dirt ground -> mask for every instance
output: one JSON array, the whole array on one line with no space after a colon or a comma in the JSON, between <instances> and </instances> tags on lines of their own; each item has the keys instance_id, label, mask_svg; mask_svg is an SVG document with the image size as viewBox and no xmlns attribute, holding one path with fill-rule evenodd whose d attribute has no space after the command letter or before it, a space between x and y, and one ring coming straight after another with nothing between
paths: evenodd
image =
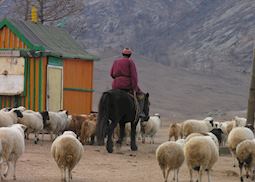
<instances>
[{"instance_id":1,"label":"dirt ground","mask_svg":"<svg viewBox=\"0 0 255 182\"><path fill-rule=\"evenodd\" d=\"M155 144L149 144L147 138L146 144L142 144L141 141L138 141L138 151L134 152L130 151L129 146L124 145L117 154L116 151L112 154L107 153L104 146L90 146L88 145L84 146L84 153L82 159L74 169L73 172L73 182L129 182L133 181L138 182L158 182L163 181L162 174L155 157L155 151L158 145L167 140L168 123L164 123L155 140ZM43 144L40 143L36 145L32 143L32 139L26 142L26 148L25 152L18 161L16 170L17 182L53 182L60 181L60 172L50 153L51 142L49 140L44 142ZM232 158L229 156L221 156L214 167L211 176L212 181L217 182L230 182L239 181L238 173L239 173L238 168L232 168ZM185 162L180 170L179 178L180 182L189 182L189 175ZM10 175L6 180L12 181ZM207 181L206 175L203 181ZM170 177L168 181L171 181Z\"/></svg>"}]
</instances>

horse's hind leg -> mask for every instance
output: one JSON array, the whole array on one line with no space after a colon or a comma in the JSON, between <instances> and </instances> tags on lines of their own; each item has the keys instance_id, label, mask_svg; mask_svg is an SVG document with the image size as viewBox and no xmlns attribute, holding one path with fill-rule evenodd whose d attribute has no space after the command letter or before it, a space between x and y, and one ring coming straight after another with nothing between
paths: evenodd
<instances>
[{"instance_id":1,"label":"horse's hind leg","mask_svg":"<svg viewBox=\"0 0 255 182\"><path fill-rule=\"evenodd\" d=\"M137 151L138 148L136 144L136 125L138 124L134 124L138 122L131 122L131 150L133 151Z\"/></svg>"},{"instance_id":2,"label":"horse's hind leg","mask_svg":"<svg viewBox=\"0 0 255 182\"><path fill-rule=\"evenodd\" d=\"M106 148L109 153L112 153L113 151L113 144L112 137L114 130L115 126L116 128L117 123L111 122L111 124L109 126L108 131L108 135Z\"/></svg>"},{"instance_id":3,"label":"horse's hind leg","mask_svg":"<svg viewBox=\"0 0 255 182\"><path fill-rule=\"evenodd\" d=\"M116 143L119 145L119 148L122 144L123 139L125 136L125 123L119 123L120 129L120 136Z\"/></svg>"}]
</instances>

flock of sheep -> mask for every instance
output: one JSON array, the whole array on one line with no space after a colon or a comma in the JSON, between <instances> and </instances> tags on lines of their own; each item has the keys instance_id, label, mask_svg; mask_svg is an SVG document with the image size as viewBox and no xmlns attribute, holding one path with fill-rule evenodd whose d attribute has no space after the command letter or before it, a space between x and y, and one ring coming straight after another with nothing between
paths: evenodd
<instances>
[{"instance_id":1,"label":"flock of sheep","mask_svg":"<svg viewBox=\"0 0 255 182\"><path fill-rule=\"evenodd\" d=\"M38 143L39 139L38 135L42 133L42 143L44 139L44 133L49 133L53 142L51 148L51 153L61 172L61 181L70 181L72 177L71 171L79 161L81 159L83 152L83 147L82 145L91 140L91 142L95 134L96 122L96 115L93 113L86 115L68 115L67 111L63 111L53 112L49 111L41 112L36 112L31 110L27 110L23 107L9 109L5 108L0 110L0 174L1 180L7 177L10 172L10 169L15 169L12 173L14 181L16 178L16 163L19 157L24 153L25 147L25 139L29 139L29 134L34 133L34 144ZM3 164L7 164L6 170L2 173L1 169Z\"/></svg>"},{"instance_id":2,"label":"flock of sheep","mask_svg":"<svg viewBox=\"0 0 255 182\"><path fill-rule=\"evenodd\" d=\"M212 117L208 117L202 120L187 120L183 122L171 124L169 128L169 141L165 142L158 146L156 153L156 158L162 171L165 182L167 181L170 171L174 170L174 180L178 181L178 172L185 160L189 170L190 176L190 181L193 181L193 170L198 171L198 177L197 181L201 182L203 173L207 172L208 181L210 182L210 173L212 168L219 158L219 146L226 145L232 154L234 159L234 167L237 159L240 170L240 180L244 181L243 172L243 168L245 169L247 178L255 179L254 171L255 163L255 149L254 128L246 124L246 118L235 117L232 121L220 122L216 122ZM87 115L68 115L67 111L50 112L52 111L38 112L27 110L23 106L16 108L0 110L0 170L4 163L7 164L6 171L0 171L1 180L8 176L11 168L14 170L12 174L14 179L16 179L15 173L17 160L21 156L25 149L25 139L29 139L29 135L33 133L34 144L38 143L39 139L38 135L42 133L42 144L44 139L44 133L50 134L52 143L51 149L51 153L61 172L61 181L70 181L72 177L71 171L82 157L84 144L93 144L95 139L96 125L96 113L91 113ZM139 123L137 129L137 135L144 143L146 137L150 137L150 143L154 143L154 136L160 130L161 122L159 114L155 114L146 122ZM130 136L130 124L126 124L126 137ZM119 136L118 127L116 127L114 138ZM174 141L170 140L174 137Z\"/></svg>"},{"instance_id":3,"label":"flock of sheep","mask_svg":"<svg viewBox=\"0 0 255 182\"><path fill-rule=\"evenodd\" d=\"M52 142L51 149L51 153L61 172L61 181L70 181L72 177L71 171L82 157L84 144L92 144L94 143L96 128L97 113L92 113L85 115L69 115L66 110L55 112L50 111L40 112L36 112L32 110L28 110L21 106L17 108L4 108L0 110L0 173L1 181L9 175L10 169L14 169L12 173L14 179L16 179L15 173L16 169L16 163L19 157L24 153L25 147L25 139L29 139L30 134L34 135L33 140L36 145L39 141L39 134L41 134L41 143L43 144L45 133L50 134L50 138ZM142 140L144 143L146 137L150 137L150 143L154 143L154 137L160 127L160 116L157 114L151 116L148 122L140 123L137 128L137 134ZM127 123L126 128L126 136L130 135L130 123ZM7 164L6 170L2 173L1 169L3 164ZM118 129L116 126L115 133L116 138L118 135Z\"/></svg>"},{"instance_id":4,"label":"flock of sheep","mask_svg":"<svg viewBox=\"0 0 255 182\"><path fill-rule=\"evenodd\" d=\"M190 181L193 181L193 170L198 171L198 177L197 181L201 182L203 173L206 172L209 182L211 181L210 174L212 168L219 158L219 147L224 145L228 147L234 159L234 167L236 166L235 161L237 159L240 170L240 181L244 181L243 172L243 166L246 171L246 178L251 178L254 182L255 176L255 150L254 127L246 124L246 118L235 117L232 121L219 122L215 121L210 116L202 120L187 120L180 123L174 123L169 126L169 141L165 142L158 146L156 153L156 158L162 171L165 182L167 181L170 171L174 170L174 174L173 181L178 180L178 173L180 168L185 161L189 170L190 177ZM174 137L174 141L170 140Z\"/></svg>"}]
</instances>

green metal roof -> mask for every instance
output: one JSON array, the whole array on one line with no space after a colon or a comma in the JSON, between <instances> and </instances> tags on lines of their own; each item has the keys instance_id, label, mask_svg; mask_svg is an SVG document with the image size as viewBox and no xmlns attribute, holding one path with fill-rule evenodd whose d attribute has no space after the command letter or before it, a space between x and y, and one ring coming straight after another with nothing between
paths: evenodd
<instances>
[{"instance_id":1,"label":"green metal roof","mask_svg":"<svg viewBox=\"0 0 255 182\"><path fill-rule=\"evenodd\" d=\"M5 26L6 26L27 45L29 49L37 50L41 50L44 54L58 57L69 58L75 58L89 60L98 60L97 57L87 52L67 33L63 29L38 23L34 23L26 21L10 19L4 18L0 23L0 29Z\"/></svg>"}]
</instances>

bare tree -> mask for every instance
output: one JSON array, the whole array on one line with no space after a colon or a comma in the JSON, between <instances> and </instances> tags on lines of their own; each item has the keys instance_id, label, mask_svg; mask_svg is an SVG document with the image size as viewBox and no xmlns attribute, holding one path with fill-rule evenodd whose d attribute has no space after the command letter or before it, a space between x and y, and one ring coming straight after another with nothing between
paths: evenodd
<instances>
[{"instance_id":1,"label":"bare tree","mask_svg":"<svg viewBox=\"0 0 255 182\"><path fill-rule=\"evenodd\" d=\"M65 17L77 14L81 12L84 8L84 5L82 0L15 0L13 4L13 9L12 13L16 13L18 16L22 16L26 21L30 15L32 5L38 8L38 17L40 22L42 23L46 23L48 22L53 23L60 20Z\"/></svg>"},{"instance_id":2,"label":"bare tree","mask_svg":"<svg viewBox=\"0 0 255 182\"><path fill-rule=\"evenodd\" d=\"M34 5L37 9L38 17L38 21L43 24L47 24L56 25L63 28L67 31L76 39L83 35L87 28L86 18L82 15L84 7L83 0L14 0L11 5L8 16L18 19L27 20L31 19L31 9ZM5 0L0 0L0 6L3 1Z\"/></svg>"}]
</instances>

